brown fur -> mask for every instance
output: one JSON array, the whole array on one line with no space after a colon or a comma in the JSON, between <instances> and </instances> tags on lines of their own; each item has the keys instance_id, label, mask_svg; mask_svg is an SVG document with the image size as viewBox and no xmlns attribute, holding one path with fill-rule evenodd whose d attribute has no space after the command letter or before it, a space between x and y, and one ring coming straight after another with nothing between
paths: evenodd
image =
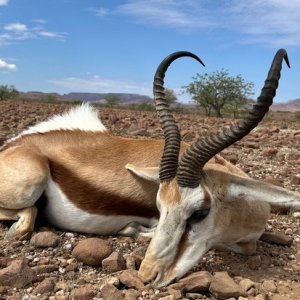
<instances>
[{"instance_id":1,"label":"brown fur","mask_svg":"<svg viewBox=\"0 0 300 300\"><path fill-rule=\"evenodd\" d=\"M181 198L178 185L176 179L173 180L169 182L165 182L161 183L160 192L160 196L163 202L167 205L171 206L175 206L180 202Z\"/></svg>"},{"instance_id":2,"label":"brown fur","mask_svg":"<svg viewBox=\"0 0 300 300\"><path fill-rule=\"evenodd\" d=\"M209 169L206 171L205 184L212 193L215 201L219 201L218 210L216 210L215 225L216 228L223 228L224 233L221 238L229 243L236 241L239 237L243 237L243 232L260 232L262 225L266 223L269 216L270 207L268 203L259 201L249 202L243 199L239 199L234 201L228 201L228 190L230 177L229 175L237 176L248 178L248 176L244 173L240 174L240 173L235 174L228 171L228 169L221 165L216 165L214 169ZM234 228L234 230L224 230L227 228ZM255 222L252 221L255 215Z\"/></svg>"},{"instance_id":3,"label":"brown fur","mask_svg":"<svg viewBox=\"0 0 300 300\"><path fill-rule=\"evenodd\" d=\"M28 198L27 194L33 186L40 186L41 191L46 183L49 171L47 160L40 152L37 148L33 148L29 146L25 145L23 146L15 146L7 149L6 151L0 152L0 172L1 176L0 185L0 207L15 209L21 209L27 206L33 205L36 200L30 201Z\"/></svg>"},{"instance_id":4,"label":"brown fur","mask_svg":"<svg viewBox=\"0 0 300 300\"><path fill-rule=\"evenodd\" d=\"M13 147L18 145L18 156L23 157L25 149L29 149L33 153L39 153L40 160L44 164L47 159L53 180L58 183L65 194L77 207L88 212L99 213L134 215L150 217L157 214L155 202L158 186L154 183L143 180L132 174L124 167L128 163L145 167L159 166L161 153L164 145L164 140L145 140L127 139L115 136L109 133L93 132L84 132L79 131L55 131L39 134L24 136L12 142L1 154L7 156ZM31 158L24 156L24 162L30 166ZM187 148L187 144L182 143L182 152ZM175 197L167 197L174 202Z\"/></svg>"}]
</instances>

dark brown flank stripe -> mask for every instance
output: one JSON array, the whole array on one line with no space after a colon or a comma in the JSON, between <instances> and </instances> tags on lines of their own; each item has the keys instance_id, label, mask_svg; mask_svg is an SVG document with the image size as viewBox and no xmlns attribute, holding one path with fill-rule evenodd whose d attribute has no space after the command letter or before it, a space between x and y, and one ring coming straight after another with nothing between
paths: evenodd
<instances>
[{"instance_id":1,"label":"dark brown flank stripe","mask_svg":"<svg viewBox=\"0 0 300 300\"><path fill-rule=\"evenodd\" d=\"M123 197L103 190L99 191L94 186L78 177L62 165L54 161L50 161L50 167L52 178L60 187L69 200L78 208L89 213L96 214L121 215L130 215L144 217L153 217L158 216L158 211L150 206L144 206L140 203L132 201L132 199Z\"/></svg>"}]
</instances>

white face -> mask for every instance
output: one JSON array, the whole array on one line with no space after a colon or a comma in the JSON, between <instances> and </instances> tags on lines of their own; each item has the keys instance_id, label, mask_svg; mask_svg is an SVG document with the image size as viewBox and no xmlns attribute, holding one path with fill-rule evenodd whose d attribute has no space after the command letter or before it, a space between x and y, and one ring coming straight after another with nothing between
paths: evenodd
<instances>
[{"instance_id":1,"label":"white face","mask_svg":"<svg viewBox=\"0 0 300 300\"><path fill-rule=\"evenodd\" d=\"M197 264L206 251L210 249L213 243L213 217L211 205L212 198L208 191L200 186L194 189L179 187L174 179L171 183L162 183L159 189L157 199L157 206L160 212L160 217L158 225L153 238L147 250L145 258L139 271L139 276L146 282L154 281L154 286L163 286L182 276L190 269Z\"/></svg>"}]
</instances>

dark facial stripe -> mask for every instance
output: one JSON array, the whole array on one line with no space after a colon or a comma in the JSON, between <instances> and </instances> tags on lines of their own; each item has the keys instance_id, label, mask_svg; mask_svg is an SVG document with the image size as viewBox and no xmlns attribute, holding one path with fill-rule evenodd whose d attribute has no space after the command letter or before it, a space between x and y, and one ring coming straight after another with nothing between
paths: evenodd
<instances>
[{"instance_id":1,"label":"dark facial stripe","mask_svg":"<svg viewBox=\"0 0 300 300\"><path fill-rule=\"evenodd\" d=\"M178 245L175 258L171 268L170 269L174 270L175 267L176 269L176 265L177 263L185 252L188 247L192 245L191 244L188 239L188 233L185 232L182 236Z\"/></svg>"}]
</instances>

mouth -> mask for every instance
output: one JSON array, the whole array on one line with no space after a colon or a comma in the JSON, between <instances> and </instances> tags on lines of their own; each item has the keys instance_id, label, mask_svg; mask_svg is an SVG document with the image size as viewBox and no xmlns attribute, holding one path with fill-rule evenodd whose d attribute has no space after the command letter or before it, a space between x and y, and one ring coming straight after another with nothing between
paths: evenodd
<instances>
[{"instance_id":1,"label":"mouth","mask_svg":"<svg viewBox=\"0 0 300 300\"><path fill-rule=\"evenodd\" d=\"M164 287L168 285L172 282L176 280L175 270L172 268L168 269L170 270L165 270L165 268L160 264L156 262L152 262L144 260L141 265L138 275L143 282L146 283L150 283L150 285L154 288L160 288Z\"/></svg>"},{"instance_id":2,"label":"mouth","mask_svg":"<svg viewBox=\"0 0 300 300\"><path fill-rule=\"evenodd\" d=\"M155 280L151 283L151 286L156 289L161 289L159 288L165 287L174 282L175 280L176 282L176 278L164 278L163 274L158 274L158 275Z\"/></svg>"}]
</instances>

